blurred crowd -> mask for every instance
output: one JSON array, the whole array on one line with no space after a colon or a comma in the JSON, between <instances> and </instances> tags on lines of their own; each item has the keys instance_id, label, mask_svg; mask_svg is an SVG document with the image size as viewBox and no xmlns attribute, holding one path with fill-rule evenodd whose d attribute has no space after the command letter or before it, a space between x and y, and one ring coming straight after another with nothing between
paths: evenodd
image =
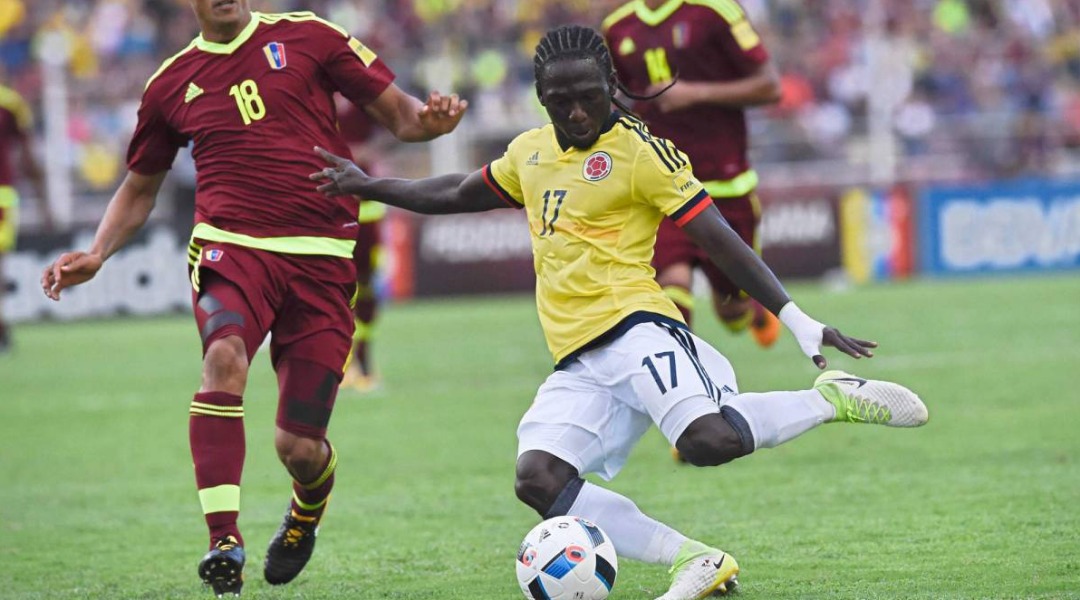
<instances>
[{"instance_id":1,"label":"blurred crowd","mask_svg":"<svg viewBox=\"0 0 1080 600\"><path fill-rule=\"evenodd\" d=\"M1005 177L1075 170L1080 152L1080 1L1067 0L742 0L743 6L764 39L782 75L783 99L778 106L752 111L754 159L763 168L803 161L857 160L866 156L872 106L883 106L901 163L946 155L960 161L965 177ZM535 124L542 118L533 94L532 51L543 30L553 25L574 21L595 25L623 0L251 0L254 9L266 11L312 10L350 30L380 54L399 74L399 84L419 95L432 88L457 90L474 102L473 133L498 138ZM39 108L44 94L41 55L67 51L68 134L81 187L108 191L123 172L123 155L143 86L162 61L186 46L198 28L187 0L0 0L0 61L4 80Z\"/></svg>"}]
</instances>

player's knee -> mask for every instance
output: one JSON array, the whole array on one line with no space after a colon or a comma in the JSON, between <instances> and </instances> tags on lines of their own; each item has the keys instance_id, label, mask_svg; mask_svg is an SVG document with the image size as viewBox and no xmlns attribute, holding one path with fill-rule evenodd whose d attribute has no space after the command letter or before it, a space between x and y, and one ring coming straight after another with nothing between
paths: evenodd
<instances>
[{"instance_id":1,"label":"player's knee","mask_svg":"<svg viewBox=\"0 0 1080 600\"><path fill-rule=\"evenodd\" d=\"M320 472L326 461L327 447L324 439L317 439L299 436L278 428L275 437L275 446L279 459L296 481L310 481L319 476Z\"/></svg>"},{"instance_id":2,"label":"player's knee","mask_svg":"<svg viewBox=\"0 0 1080 600\"><path fill-rule=\"evenodd\" d=\"M519 457L516 469L515 492L519 500L543 515L549 510L569 482L577 477L577 471L570 465L546 453L531 450Z\"/></svg>"},{"instance_id":3,"label":"player's knee","mask_svg":"<svg viewBox=\"0 0 1080 600\"><path fill-rule=\"evenodd\" d=\"M715 466L729 462L746 454L743 443L737 432L718 414L703 416L694 421L684 432L676 442L676 446L682 458L694 466Z\"/></svg>"},{"instance_id":4,"label":"player's knee","mask_svg":"<svg viewBox=\"0 0 1080 600\"><path fill-rule=\"evenodd\" d=\"M243 340L238 336L226 336L211 343L205 354L203 368L203 390L209 390L242 393L245 386L249 363L247 357L246 350Z\"/></svg>"}]
</instances>

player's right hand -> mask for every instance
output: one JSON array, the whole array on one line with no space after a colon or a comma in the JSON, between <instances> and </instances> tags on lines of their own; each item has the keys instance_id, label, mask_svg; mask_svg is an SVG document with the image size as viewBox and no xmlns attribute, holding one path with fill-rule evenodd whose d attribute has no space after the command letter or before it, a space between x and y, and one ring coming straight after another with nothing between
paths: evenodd
<instances>
[{"instance_id":1,"label":"player's right hand","mask_svg":"<svg viewBox=\"0 0 1080 600\"><path fill-rule=\"evenodd\" d=\"M61 291L66 288L81 284L93 278L100 269L103 263L101 256L78 251L65 253L45 269L42 275L41 284L45 295L55 301L59 301Z\"/></svg>"},{"instance_id":2,"label":"player's right hand","mask_svg":"<svg viewBox=\"0 0 1080 600\"><path fill-rule=\"evenodd\" d=\"M468 101L460 98L456 93L445 97L435 90L429 95L427 102L420 108L417 116L423 128L429 135L438 136L452 132L460 122L468 108Z\"/></svg>"}]
</instances>

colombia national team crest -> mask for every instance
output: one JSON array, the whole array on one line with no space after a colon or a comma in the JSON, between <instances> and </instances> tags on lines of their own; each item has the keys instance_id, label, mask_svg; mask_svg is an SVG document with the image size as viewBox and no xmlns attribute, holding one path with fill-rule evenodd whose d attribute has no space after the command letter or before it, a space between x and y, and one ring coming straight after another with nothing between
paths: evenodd
<instances>
[{"instance_id":1,"label":"colombia national team crest","mask_svg":"<svg viewBox=\"0 0 1080 600\"><path fill-rule=\"evenodd\" d=\"M583 175L586 180L591 181L598 181L603 179L609 175L612 169L612 158L608 153L601 151L597 151L586 158L583 164Z\"/></svg>"},{"instance_id":2,"label":"colombia national team crest","mask_svg":"<svg viewBox=\"0 0 1080 600\"><path fill-rule=\"evenodd\" d=\"M269 42L263 49L266 57L271 67L276 70L283 69L286 65L285 44L278 42Z\"/></svg>"}]
</instances>

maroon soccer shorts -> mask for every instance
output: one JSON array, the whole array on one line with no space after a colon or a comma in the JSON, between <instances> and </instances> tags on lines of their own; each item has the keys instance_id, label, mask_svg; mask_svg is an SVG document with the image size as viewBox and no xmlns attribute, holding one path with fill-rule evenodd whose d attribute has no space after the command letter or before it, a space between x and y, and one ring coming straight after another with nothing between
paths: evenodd
<instances>
[{"instance_id":1,"label":"maroon soccer shorts","mask_svg":"<svg viewBox=\"0 0 1080 600\"><path fill-rule=\"evenodd\" d=\"M270 346L271 360L279 380L278 426L293 433L316 438L323 436L351 347L354 326L350 303L355 291L356 283L351 261L341 258L279 254L228 244L208 243L202 247L198 269L199 291L193 293L193 309L205 352L213 341L229 335L238 335L244 340L249 362L269 332L272 336Z\"/></svg>"},{"instance_id":2,"label":"maroon soccer shorts","mask_svg":"<svg viewBox=\"0 0 1080 600\"><path fill-rule=\"evenodd\" d=\"M675 264L687 263L694 267L700 267L706 276L714 293L724 297L736 296L742 293L740 288L724 275L722 271L712 263L705 251L698 247L686 233L670 219L664 219L659 226L652 265L658 273ZM760 220L760 209L758 200L754 191L744 196L714 199L715 204L734 231L752 248L759 251L756 245L756 238Z\"/></svg>"}]
</instances>

